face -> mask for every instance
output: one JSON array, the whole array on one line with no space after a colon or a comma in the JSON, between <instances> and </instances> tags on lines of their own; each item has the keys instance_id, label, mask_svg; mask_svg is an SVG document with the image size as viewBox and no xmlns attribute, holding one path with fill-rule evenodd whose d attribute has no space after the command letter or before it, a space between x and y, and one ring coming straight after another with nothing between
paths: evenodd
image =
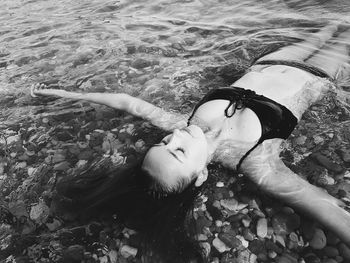
<instances>
[{"instance_id":1,"label":"face","mask_svg":"<svg viewBox=\"0 0 350 263\"><path fill-rule=\"evenodd\" d=\"M157 177L160 181L166 184L170 188L176 185L180 179L184 178L190 181L204 170L206 170L206 166L208 157L208 148L207 141L203 132L198 126L192 125L180 130L177 129L171 134L162 139L160 143L153 146L147 153L143 162L142 168L148 172L153 176Z\"/></svg>"}]
</instances>

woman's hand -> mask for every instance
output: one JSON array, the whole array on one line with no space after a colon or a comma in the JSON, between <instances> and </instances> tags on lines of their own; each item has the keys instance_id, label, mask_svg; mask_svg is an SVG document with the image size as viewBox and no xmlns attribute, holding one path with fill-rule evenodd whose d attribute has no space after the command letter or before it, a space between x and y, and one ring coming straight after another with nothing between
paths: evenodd
<instances>
[{"instance_id":1,"label":"woman's hand","mask_svg":"<svg viewBox=\"0 0 350 263\"><path fill-rule=\"evenodd\" d=\"M38 84L33 84L30 89L30 93L32 97L45 96L53 96L65 98L73 98L73 96L67 96L70 94L67 91L58 89L52 89L48 86L42 83L36 83Z\"/></svg>"}]
</instances>

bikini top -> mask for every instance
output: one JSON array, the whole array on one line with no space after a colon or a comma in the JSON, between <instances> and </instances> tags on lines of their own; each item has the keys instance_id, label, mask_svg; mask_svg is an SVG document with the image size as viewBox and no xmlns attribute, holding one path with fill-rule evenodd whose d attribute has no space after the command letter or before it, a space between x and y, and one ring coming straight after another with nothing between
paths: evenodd
<instances>
[{"instance_id":1,"label":"bikini top","mask_svg":"<svg viewBox=\"0 0 350 263\"><path fill-rule=\"evenodd\" d=\"M233 116L237 109L249 108L257 115L260 121L262 129L262 135L256 144L242 157L237 166L238 171L244 159L260 144L265 140L275 138L287 139L294 129L297 124L297 119L289 109L282 105L262 95L258 95L254 91L232 86L230 87L218 88L207 93L204 97L195 107L188 121L188 124L198 108L205 103L212 100L221 99L228 100L229 103L225 110L225 116L229 118ZM230 114L229 112L231 106L234 107Z\"/></svg>"}]
</instances>

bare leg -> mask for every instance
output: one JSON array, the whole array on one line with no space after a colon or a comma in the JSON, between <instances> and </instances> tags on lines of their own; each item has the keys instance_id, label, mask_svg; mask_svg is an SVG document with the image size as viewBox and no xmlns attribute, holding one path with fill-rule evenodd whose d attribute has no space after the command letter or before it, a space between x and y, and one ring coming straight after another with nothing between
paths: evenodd
<instances>
[{"instance_id":1,"label":"bare leg","mask_svg":"<svg viewBox=\"0 0 350 263\"><path fill-rule=\"evenodd\" d=\"M350 35L350 30L346 30L348 31L343 32L334 38L334 42L329 44L325 46L316 53L310 58L306 60L307 63L323 70L328 73L331 77L335 77L337 73L341 68L344 65L349 61L349 57Z\"/></svg>"},{"instance_id":2,"label":"bare leg","mask_svg":"<svg viewBox=\"0 0 350 263\"><path fill-rule=\"evenodd\" d=\"M264 60L294 60L303 61L313 54L316 51L324 45L326 41L330 39L337 30L338 26L333 24L322 28L318 33L312 34L309 38L302 42L292 45L284 47L276 51L262 57L257 61Z\"/></svg>"}]
</instances>

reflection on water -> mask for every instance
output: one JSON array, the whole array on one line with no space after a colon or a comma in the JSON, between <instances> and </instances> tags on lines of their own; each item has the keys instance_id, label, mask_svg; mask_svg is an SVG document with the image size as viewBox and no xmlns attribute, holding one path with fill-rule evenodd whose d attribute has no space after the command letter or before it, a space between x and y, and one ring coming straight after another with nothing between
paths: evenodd
<instances>
[{"instance_id":1,"label":"reflection on water","mask_svg":"<svg viewBox=\"0 0 350 263\"><path fill-rule=\"evenodd\" d=\"M350 6L346 0L331 1L313 0L304 1L298 0L247 0L243 1L233 0L209 1L196 0L120 1L95 0L87 1L77 1L3 0L0 15L0 80L2 84L2 93L8 94L21 93L31 84L40 81L53 82L71 90L124 92L144 97L163 106L175 108L181 103L190 96L195 102L211 84L205 77L207 71L225 65L232 65L227 68L223 67L223 77L213 84L223 83L228 84L234 77L233 72L239 72L262 54L280 46L303 39L306 33L314 31L330 21L346 21ZM214 74L218 71L212 70Z\"/></svg>"},{"instance_id":2,"label":"reflection on water","mask_svg":"<svg viewBox=\"0 0 350 263\"><path fill-rule=\"evenodd\" d=\"M0 141L4 131L11 139L20 141L14 146L16 153L1 149L1 154L10 155L0 161L0 176L7 160L19 176L9 177L8 194L17 188L16 182L31 176L29 171L40 164L51 163L52 154L57 152L59 161L68 149L67 158L73 158L71 163L65 161L60 163L75 166L86 160L95 160L112 146L119 150L122 142L134 152L136 148L129 147L130 139L125 131L129 127L147 127L133 120L119 118L116 113L95 109L94 114L86 114L94 110L92 105L87 106L71 101L59 101L60 115L56 110L57 105L46 98L34 100L29 97L28 86L37 82L56 84L67 90L109 92L123 92L142 97L162 107L188 112L208 89L231 83L257 58L263 54L282 46L302 40L308 34L331 22L339 21L345 24L349 22L350 4L348 0L115 0L1 0L0 16ZM315 110L311 109L307 114L313 122L301 124L296 132L296 149L291 150L290 157L298 161L308 157L311 150L319 151L318 144L337 150L348 149L348 114L343 114L329 98L330 103L324 103ZM40 174L40 182L47 187L53 187L51 169L49 175ZM145 136L141 136L149 146L156 133L151 130ZM40 195L39 190L31 200L25 199L28 204L36 203ZM310 170L321 175L325 168L312 166ZM30 118L44 112L44 117L35 122ZM319 116L316 112L329 113L325 110L335 112L336 117L325 114ZM118 155L117 161L124 162L129 155ZM111 142L103 147L102 141L107 138ZM26 169L23 179L17 171ZM348 164L349 156L344 154L343 159ZM85 116L81 119L77 118L78 113ZM319 119L327 124L319 125ZM116 139L110 131L118 135Z\"/></svg>"}]
</instances>

